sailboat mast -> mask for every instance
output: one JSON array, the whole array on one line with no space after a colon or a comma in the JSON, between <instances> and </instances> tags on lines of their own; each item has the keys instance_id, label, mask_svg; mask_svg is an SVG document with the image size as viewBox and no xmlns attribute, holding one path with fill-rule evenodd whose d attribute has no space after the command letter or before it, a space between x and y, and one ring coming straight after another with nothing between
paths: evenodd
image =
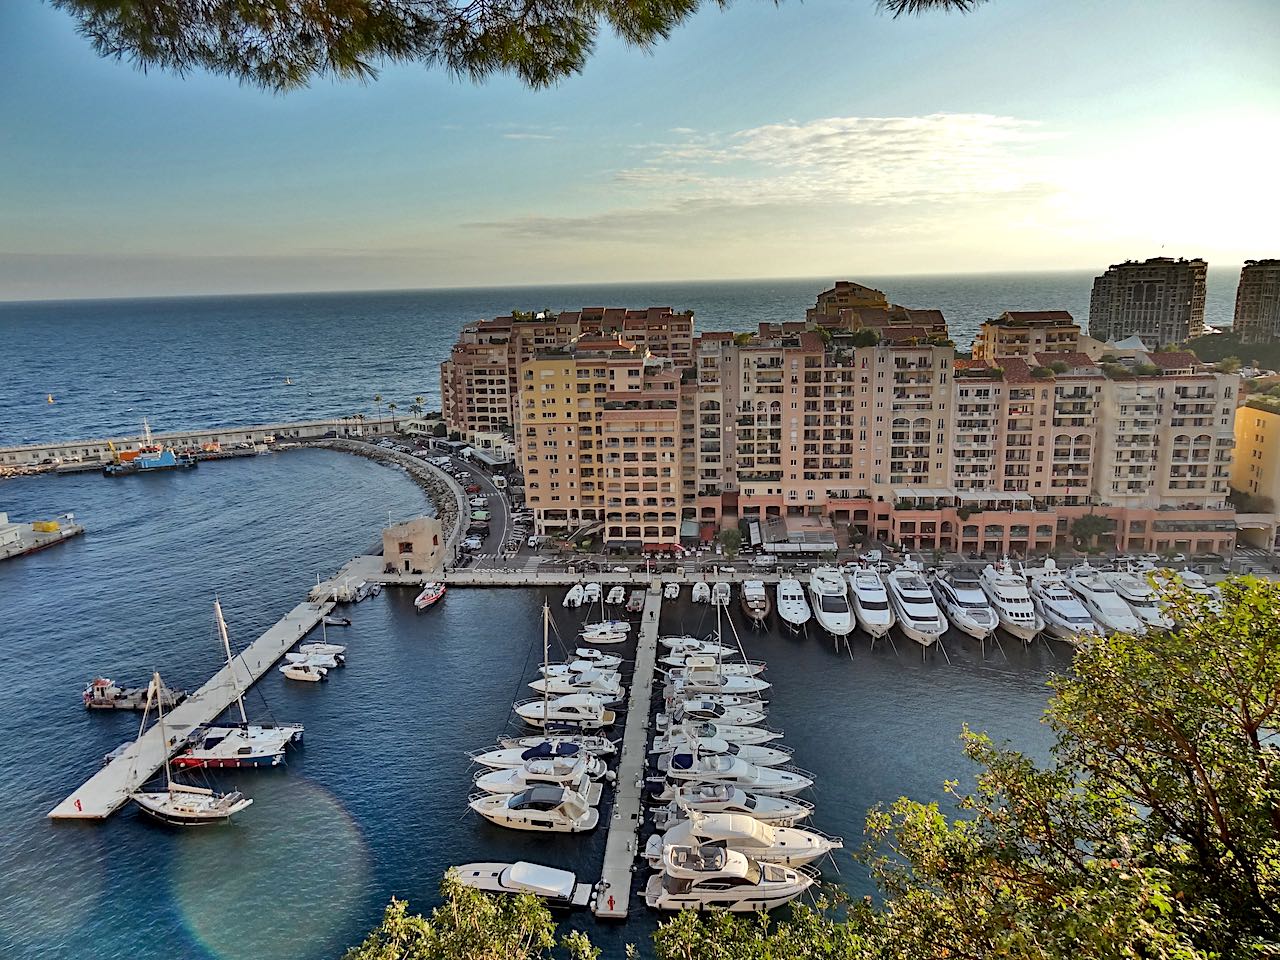
<instances>
[{"instance_id":1,"label":"sailboat mast","mask_svg":"<svg viewBox=\"0 0 1280 960\"><path fill-rule=\"evenodd\" d=\"M158 723L160 729L167 791L172 790L172 780L170 766L169 741L164 721L164 712L161 692L163 688L161 679L158 671L153 673L152 684L148 694L149 700L153 693L156 700Z\"/></svg>"},{"instance_id":2,"label":"sailboat mast","mask_svg":"<svg viewBox=\"0 0 1280 960\"><path fill-rule=\"evenodd\" d=\"M226 657L227 665L233 687L236 692L236 700L242 724L247 725L247 718L243 702L242 691L236 680L233 660L230 648L228 633L220 605L220 600L215 597L214 605L217 624Z\"/></svg>"},{"instance_id":3,"label":"sailboat mast","mask_svg":"<svg viewBox=\"0 0 1280 960\"><path fill-rule=\"evenodd\" d=\"M549 662L549 603L544 599L543 664L543 706L544 730L546 730L549 720L550 679L548 670Z\"/></svg>"}]
</instances>

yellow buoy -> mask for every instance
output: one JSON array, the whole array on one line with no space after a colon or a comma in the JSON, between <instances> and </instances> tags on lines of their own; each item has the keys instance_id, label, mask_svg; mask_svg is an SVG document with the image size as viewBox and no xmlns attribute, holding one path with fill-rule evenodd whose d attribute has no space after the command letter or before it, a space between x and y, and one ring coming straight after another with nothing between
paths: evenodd
<instances>
[{"instance_id":1,"label":"yellow buoy","mask_svg":"<svg viewBox=\"0 0 1280 960\"><path fill-rule=\"evenodd\" d=\"M47 403L52 404L55 402L52 394L48 394L47 397Z\"/></svg>"}]
</instances>

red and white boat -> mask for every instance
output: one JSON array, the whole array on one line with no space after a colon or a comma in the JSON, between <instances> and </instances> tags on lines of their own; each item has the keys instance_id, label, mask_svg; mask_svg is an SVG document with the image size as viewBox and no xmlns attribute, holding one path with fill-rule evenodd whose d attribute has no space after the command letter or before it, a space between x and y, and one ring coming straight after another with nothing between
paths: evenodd
<instances>
[{"instance_id":1,"label":"red and white boat","mask_svg":"<svg viewBox=\"0 0 1280 960\"><path fill-rule=\"evenodd\" d=\"M415 606L419 611L429 608L444 597L446 590L446 585L442 582L429 582L424 584L423 589L414 600Z\"/></svg>"}]
</instances>

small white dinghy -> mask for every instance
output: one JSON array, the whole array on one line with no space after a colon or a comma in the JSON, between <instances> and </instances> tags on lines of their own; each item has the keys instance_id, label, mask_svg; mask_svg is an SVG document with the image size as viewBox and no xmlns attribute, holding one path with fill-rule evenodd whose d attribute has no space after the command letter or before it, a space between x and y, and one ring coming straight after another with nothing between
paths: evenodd
<instances>
[{"instance_id":1,"label":"small white dinghy","mask_svg":"<svg viewBox=\"0 0 1280 960\"><path fill-rule=\"evenodd\" d=\"M489 893L517 895L531 893L545 900L550 907L569 908L585 907L589 904L593 887L589 884L577 882L575 873L522 861L512 863L484 862L464 864L452 868L454 874L463 885Z\"/></svg>"},{"instance_id":2,"label":"small white dinghy","mask_svg":"<svg viewBox=\"0 0 1280 960\"><path fill-rule=\"evenodd\" d=\"M663 590L663 599L671 601L678 600L680 593L680 583L672 581L664 585Z\"/></svg>"}]
</instances>

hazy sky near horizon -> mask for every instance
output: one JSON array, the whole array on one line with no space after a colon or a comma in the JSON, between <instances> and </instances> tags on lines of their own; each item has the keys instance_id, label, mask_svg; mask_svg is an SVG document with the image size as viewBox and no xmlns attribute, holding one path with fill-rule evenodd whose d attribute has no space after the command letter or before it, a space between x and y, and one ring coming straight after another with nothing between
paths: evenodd
<instances>
[{"instance_id":1,"label":"hazy sky near horizon","mask_svg":"<svg viewBox=\"0 0 1280 960\"><path fill-rule=\"evenodd\" d=\"M372 84L321 82L281 97L208 75L174 76L97 58L66 16L35 0L3 0L0 23L0 299L828 275L841 276L1104 267L1118 260L1166 253L1228 263L1280 254L1280 73L1278 0L993 0L972 14L893 19L876 12L874 0L740 1L723 11L710 6L649 54L604 37L584 74L539 92L502 77L477 86L418 66L388 67Z\"/></svg>"}]
</instances>

